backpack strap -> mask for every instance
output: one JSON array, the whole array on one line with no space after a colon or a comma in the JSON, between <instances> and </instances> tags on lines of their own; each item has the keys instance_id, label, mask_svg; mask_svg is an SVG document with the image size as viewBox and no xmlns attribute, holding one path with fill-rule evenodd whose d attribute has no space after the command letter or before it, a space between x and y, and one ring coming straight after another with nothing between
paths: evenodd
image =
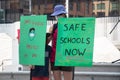
<instances>
[{"instance_id":1,"label":"backpack strap","mask_svg":"<svg viewBox=\"0 0 120 80\"><path fill-rule=\"evenodd\" d=\"M57 23L53 25L53 29L52 33L53 35L56 29L57 29L58 23Z\"/></svg>"}]
</instances>

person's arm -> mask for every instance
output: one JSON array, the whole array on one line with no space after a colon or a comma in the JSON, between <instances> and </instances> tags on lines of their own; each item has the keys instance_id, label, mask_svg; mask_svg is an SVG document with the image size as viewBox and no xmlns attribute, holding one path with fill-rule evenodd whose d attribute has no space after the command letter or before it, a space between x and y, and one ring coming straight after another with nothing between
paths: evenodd
<instances>
[{"instance_id":1,"label":"person's arm","mask_svg":"<svg viewBox=\"0 0 120 80\"><path fill-rule=\"evenodd\" d=\"M48 38L47 43L49 43L52 39L52 35L53 27L52 25L49 29L49 33L51 34Z\"/></svg>"},{"instance_id":2,"label":"person's arm","mask_svg":"<svg viewBox=\"0 0 120 80\"><path fill-rule=\"evenodd\" d=\"M36 67L32 65L29 65L30 70L31 69L34 69Z\"/></svg>"},{"instance_id":3,"label":"person's arm","mask_svg":"<svg viewBox=\"0 0 120 80\"><path fill-rule=\"evenodd\" d=\"M50 26L49 31L49 33L52 33L53 29L53 26Z\"/></svg>"}]
</instances>

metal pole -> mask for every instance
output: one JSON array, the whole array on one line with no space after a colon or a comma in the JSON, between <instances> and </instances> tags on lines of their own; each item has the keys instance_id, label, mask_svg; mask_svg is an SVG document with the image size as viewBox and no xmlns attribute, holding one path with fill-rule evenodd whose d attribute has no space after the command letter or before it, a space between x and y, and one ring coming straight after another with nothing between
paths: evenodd
<instances>
[{"instance_id":1,"label":"metal pole","mask_svg":"<svg viewBox=\"0 0 120 80\"><path fill-rule=\"evenodd\" d=\"M101 13L103 12L102 3L103 5L102 0L101 1ZM100 14L100 17L103 17L103 14Z\"/></svg>"},{"instance_id":2,"label":"metal pole","mask_svg":"<svg viewBox=\"0 0 120 80\"><path fill-rule=\"evenodd\" d=\"M31 11L32 8L32 4L31 6L32 1L30 0L29 1L29 14L31 14L32 9Z\"/></svg>"},{"instance_id":3,"label":"metal pole","mask_svg":"<svg viewBox=\"0 0 120 80\"><path fill-rule=\"evenodd\" d=\"M7 16L6 11L6 0L5 1L5 3L4 8L5 6L4 11L4 20L5 18L4 23L6 23L6 14Z\"/></svg>"},{"instance_id":4,"label":"metal pole","mask_svg":"<svg viewBox=\"0 0 120 80\"><path fill-rule=\"evenodd\" d=\"M75 67L73 67L73 71L72 80L74 80L75 72Z\"/></svg>"},{"instance_id":5,"label":"metal pole","mask_svg":"<svg viewBox=\"0 0 120 80\"><path fill-rule=\"evenodd\" d=\"M66 0L65 3L65 5L67 13L67 17L69 17L69 0ZM73 66L73 71L72 80L74 80L74 68Z\"/></svg>"},{"instance_id":6,"label":"metal pole","mask_svg":"<svg viewBox=\"0 0 120 80\"><path fill-rule=\"evenodd\" d=\"M116 24L110 32L109 34L111 34L113 31L117 26L120 21L119 19L118 22Z\"/></svg>"},{"instance_id":7,"label":"metal pole","mask_svg":"<svg viewBox=\"0 0 120 80\"><path fill-rule=\"evenodd\" d=\"M110 16L110 8L111 10L110 6L111 8L110 2L109 0L109 11L108 16Z\"/></svg>"},{"instance_id":8,"label":"metal pole","mask_svg":"<svg viewBox=\"0 0 120 80\"><path fill-rule=\"evenodd\" d=\"M94 2L93 4L94 0L92 0L92 17L93 15L93 6Z\"/></svg>"},{"instance_id":9,"label":"metal pole","mask_svg":"<svg viewBox=\"0 0 120 80\"><path fill-rule=\"evenodd\" d=\"M120 59L114 61L111 63L117 63L115 62L120 61Z\"/></svg>"},{"instance_id":10,"label":"metal pole","mask_svg":"<svg viewBox=\"0 0 120 80\"><path fill-rule=\"evenodd\" d=\"M69 0L66 0L65 3L65 5L67 13L67 17L69 17Z\"/></svg>"},{"instance_id":11,"label":"metal pole","mask_svg":"<svg viewBox=\"0 0 120 80\"><path fill-rule=\"evenodd\" d=\"M120 0L118 0L118 20L120 20L119 18L120 14Z\"/></svg>"}]
</instances>

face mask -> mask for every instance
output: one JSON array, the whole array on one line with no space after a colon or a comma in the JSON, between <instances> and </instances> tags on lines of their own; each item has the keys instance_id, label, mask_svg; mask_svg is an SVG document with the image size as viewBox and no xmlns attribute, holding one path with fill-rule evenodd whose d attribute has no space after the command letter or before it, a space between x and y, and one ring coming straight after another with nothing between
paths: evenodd
<instances>
[{"instance_id":1,"label":"face mask","mask_svg":"<svg viewBox=\"0 0 120 80\"><path fill-rule=\"evenodd\" d=\"M34 33L30 33L30 37L34 37L36 35Z\"/></svg>"},{"instance_id":2,"label":"face mask","mask_svg":"<svg viewBox=\"0 0 120 80\"><path fill-rule=\"evenodd\" d=\"M30 33L29 31L29 39L32 40L35 38L35 31L33 29Z\"/></svg>"}]
</instances>

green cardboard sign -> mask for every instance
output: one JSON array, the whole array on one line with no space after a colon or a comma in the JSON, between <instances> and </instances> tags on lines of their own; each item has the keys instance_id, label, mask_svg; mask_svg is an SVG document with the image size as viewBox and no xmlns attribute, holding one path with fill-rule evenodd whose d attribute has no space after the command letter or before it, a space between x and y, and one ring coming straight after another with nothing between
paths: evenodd
<instances>
[{"instance_id":1,"label":"green cardboard sign","mask_svg":"<svg viewBox=\"0 0 120 80\"><path fill-rule=\"evenodd\" d=\"M45 42L46 36L45 38L46 34L46 30L47 20L47 17L44 15L40 16L23 16L21 17L20 26L20 38L19 53L19 63L25 65L44 65L45 51L45 46L46 40Z\"/></svg>"},{"instance_id":2,"label":"green cardboard sign","mask_svg":"<svg viewBox=\"0 0 120 80\"><path fill-rule=\"evenodd\" d=\"M94 38L95 22L95 18L91 17L89 18L59 18L58 23L58 30L57 43L56 52L55 65L58 66L92 66L93 54Z\"/></svg>"}]
</instances>

